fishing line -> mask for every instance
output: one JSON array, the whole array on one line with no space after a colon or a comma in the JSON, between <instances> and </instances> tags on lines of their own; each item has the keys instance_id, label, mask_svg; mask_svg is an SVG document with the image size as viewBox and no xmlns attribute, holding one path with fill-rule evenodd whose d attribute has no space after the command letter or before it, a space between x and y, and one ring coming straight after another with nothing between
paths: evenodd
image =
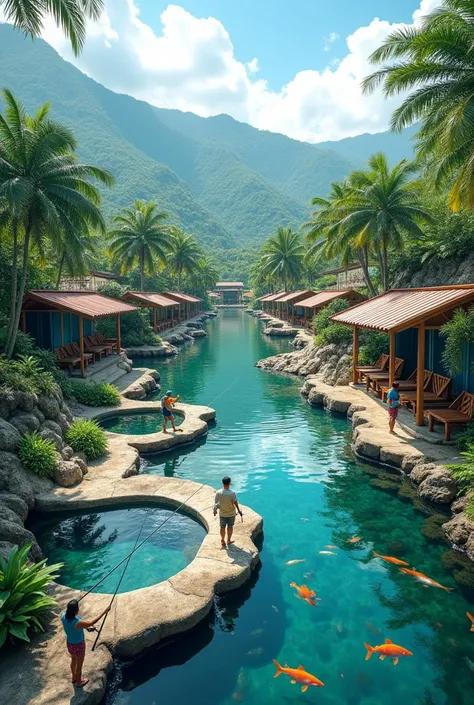
<instances>
[{"instance_id":1,"label":"fishing line","mask_svg":"<svg viewBox=\"0 0 474 705\"><path fill-rule=\"evenodd\" d=\"M241 378L240 376L239 378L237 378L223 391L212 400L211 401L207 406L209 408L212 403L222 396L238 382Z\"/></svg>"}]
</instances>

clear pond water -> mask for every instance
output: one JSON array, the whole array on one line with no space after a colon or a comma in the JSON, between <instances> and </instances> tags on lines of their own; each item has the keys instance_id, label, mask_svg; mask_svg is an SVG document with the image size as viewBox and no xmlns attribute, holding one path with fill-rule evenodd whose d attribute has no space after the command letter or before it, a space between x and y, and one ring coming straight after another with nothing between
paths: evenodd
<instances>
[{"instance_id":1,"label":"clear pond water","mask_svg":"<svg viewBox=\"0 0 474 705\"><path fill-rule=\"evenodd\" d=\"M85 512L33 519L31 527L44 553L51 562L64 562L58 581L65 585L85 591L91 588L118 563L134 549L138 537L144 538L167 519L162 531L158 531L131 559L118 592L125 592L152 585L168 578L186 567L194 558L206 534L205 527L187 515L156 507L128 507L96 512ZM100 585L96 592L114 593L123 568L119 568Z\"/></svg>"},{"instance_id":2,"label":"clear pond water","mask_svg":"<svg viewBox=\"0 0 474 705\"><path fill-rule=\"evenodd\" d=\"M207 324L209 336L183 349L178 358L158 364L163 386L181 394L183 401L214 406L218 420L199 444L168 453L144 458L143 471L218 485L223 474L230 474L239 498L264 516L264 539L261 568L244 588L218 599L219 609L194 631L163 648L158 647L125 668L108 695L108 705L156 705L172 703L202 705L367 705L467 705L473 701L474 673L474 633L470 633L466 610L474 613L473 568L436 537L443 517L418 501L413 505L411 484L379 469L356 463L351 453L348 421L312 407L297 393L302 381L258 370L253 366L259 358L290 349L288 342L268 339L261 334L261 324L241 311L220 311L218 319ZM324 682L324 688L310 688L305 694L284 675L274 680L273 659L296 668L300 664ZM391 565L373 557L373 551L400 558L454 591L450 593L423 586ZM375 647L388 638L414 652L394 667L390 660L366 659L365 642ZM321 601L314 608L296 597L291 582L314 589ZM139 365L155 366L156 362L144 359ZM286 565L291 559L305 562ZM336 555L320 555L328 549ZM347 541L360 536L356 544Z\"/></svg>"},{"instance_id":3,"label":"clear pond water","mask_svg":"<svg viewBox=\"0 0 474 705\"><path fill-rule=\"evenodd\" d=\"M162 429L163 421L162 413L159 410L155 412L143 412L130 414L116 415L102 419L99 423L102 428L110 432L119 434L138 435L144 435L158 432ZM174 413L175 426L181 425L183 418L180 414ZM168 430L171 430L171 423L168 421Z\"/></svg>"}]
</instances>

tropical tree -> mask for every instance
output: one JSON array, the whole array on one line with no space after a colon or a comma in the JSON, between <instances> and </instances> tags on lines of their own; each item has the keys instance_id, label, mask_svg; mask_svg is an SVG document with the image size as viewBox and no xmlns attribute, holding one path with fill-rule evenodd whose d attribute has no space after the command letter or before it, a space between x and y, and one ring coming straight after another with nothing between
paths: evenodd
<instances>
[{"instance_id":1,"label":"tropical tree","mask_svg":"<svg viewBox=\"0 0 474 705\"><path fill-rule=\"evenodd\" d=\"M56 287L59 288L64 272L72 276L79 276L86 275L94 263L97 253L97 236L88 230L82 232L77 230L68 237L62 236L59 247L56 253L60 258L57 273Z\"/></svg>"},{"instance_id":2,"label":"tropical tree","mask_svg":"<svg viewBox=\"0 0 474 705\"><path fill-rule=\"evenodd\" d=\"M51 16L70 40L75 55L79 54L83 47L86 35L86 19L98 20L104 8L104 0L0 0L0 8L3 12L7 22L11 23L26 34L34 38L39 37L43 28L44 21L47 16Z\"/></svg>"},{"instance_id":3,"label":"tropical tree","mask_svg":"<svg viewBox=\"0 0 474 705\"><path fill-rule=\"evenodd\" d=\"M192 234L187 234L178 227L171 228L171 235L167 252L166 257L167 266L172 274L176 275L177 283L177 291L181 292L182 281L183 275L192 277L199 273L200 263L202 259L202 253Z\"/></svg>"},{"instance_id":4,"label":"tropical tree","mask_svg":"<svg viewBox=\"0 0 474 705\"><path fill-rule=\"evenodd\" d=\"M299 232L293 232L291 227L284 228L280 226L275 235L269 238L264 245L261 260L261 274L262 278L269 277L281 283L285 291L288 291L288 287L301 281L304 269L303 262L303 258L305 253L301 235Z\"/></svg>"},{"instance_id":5,"label":"tropical tree","mask_svg":"<svg viewBox=\"0 0 474 705\"><path fill-rule=\"evenodd\" d=\"M105 224L99 209L100 194L93 180L109 185L113 184L113 178L108 172L96 167L79 163L75 154L76 142L72 131L67 127L49 118L49 104L42 106L34 116L27 115L22 105L9 90L3 90L3 96L6 107L4 115L0 114L0 202L4 203L9 213L9 227L12 246L12 273L10 314L6 352L7 356L11 357L15 344L28 269L29 254L32 247L44 248L44 241L50 241L53 247L60 248L64 238L70 239L75 232L84 233L90 228L105 232Z\"/></svg>"},{"instance_id":6,"label":"tropical tree","mask_svg":"<svg viewBox=\"0 0 474 705\"><path fill-rule=\"evenodd\" d=\"M206 255L202 255L198 262L198 269L192 274L191 278L194 285L207 290L215 287L215 285L219 278L219 273L213 261Z\"/></svg>"},{"instance_id":7,"label":"tropical tree","mask_svg":"<svg viewBox=\"0 0 474 705\"><path fill-rule=\"evenodd\" d=\"M382 66L362 83L364 90L369 93L382 84L385 96L409 93L393 114L391 123L392 129L399 131L409 125L422 121L418 137L418 150L420 158L426 162L427 171L438 187L447 182L451 187L449 205L455 212L463 208L474 209L474 61L473 57L474 35L474 0L444 0L440 6L423 18L418 27L401 27L390 34L370 58L373 63Z\"/></svg>"},{"instance_id":8,"label":"tropical tree","mask_svg":"<svg viewBox=\"0 0 474 705\"><path fill-rule=\"evenodd\" d=\"M132 206L124 209L120 215L114 217L113 222L117 227L109 232L107 237L110 241L109 250L112 260L119 264L123 275L138 265L140 273L140 287L143 291L145 272L153 275L156 260L163 265L166 263L166 252L169 244L170 228L162 223L169 217L167 213L157 211L157 204L153 202L146 203L137 199Z\"/></svg>"}]
</instances>

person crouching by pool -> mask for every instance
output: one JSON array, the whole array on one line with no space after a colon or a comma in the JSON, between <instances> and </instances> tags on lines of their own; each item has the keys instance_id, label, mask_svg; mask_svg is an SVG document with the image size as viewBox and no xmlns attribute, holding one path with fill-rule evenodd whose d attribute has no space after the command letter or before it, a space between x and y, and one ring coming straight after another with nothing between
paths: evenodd
<instances>
[{"instance_id":1,"label":"person crouching by pool","mask_svg":"<svg viewBox=\"0 0 474 705\"><path fill-rule=\"evenodd\" d=\"M168 420L171 421L173 431L175 432L179 431L182 432L182 429L176 429L175 424L172 405L179 400L180 396L172 397L172 391L168 390L161 400L162 406L162 411L164 419L163 424L163 433L167 433L167 426Z\"/></svg>"},{"instance_id":2,"label":"person crouching by pool","mask_svg":"<svg viewBox=\"0 0 474 705\"><path fill-rule=\"evenodd\" d=\"M400 404L400 396L398 390L399 385L398 382L393 382L392 386L388 392L387 397L388 404L389 422L389 432L394 435L394 428L396 420L398 415Z\"/></svg>"},{"instance_id":3,"label":"person crouching by pool","mask_svg":"<svg viewBox=\"0 0 474 705\"><path fill-rule=\"evenodd\" d=\"M110 606L105 609L99 616L92 620L84 620L78 615L79 609L79 604L77 600L71 600L67 605L66 611L62 613L61 620L66 636L68 651L71 657L71 662L72 684L79 688L83 687L90 681L82 678L82 668L85 656L86 647L84 634L84 630L93 626L106 614L110 611Z\"/></svg>"},{"instance_id":4,"label":"person crouching by pool","mask_svg":"<svg viewBox=\"0 0 474 705\"><path fill-rule=\"evenodd\" d=\"M238 503L236 493L230 489L231 479L227 476L222 478L223 488L217 491L215 497L215 503L213 512L215 517L219 509L220 528L221 544L222 548L226 548L225 534L227 528L227 545L231 545L236 512L237 511L242 518L242 513Z\"/></svg>"}]
</instances>

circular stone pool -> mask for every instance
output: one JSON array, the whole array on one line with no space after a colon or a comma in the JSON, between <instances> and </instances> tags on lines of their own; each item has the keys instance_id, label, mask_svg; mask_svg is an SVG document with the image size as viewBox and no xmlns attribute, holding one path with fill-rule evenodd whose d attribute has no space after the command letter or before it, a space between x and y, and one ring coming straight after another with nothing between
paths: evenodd
<instances>
[{"instance_id":1,"label":"circular stone pool","mask_svg":"<svg viewBox=\"0 0 474 705\"><path fill-rule=\"evenodd\" d=\"M145 435L159 432L162 428L163 422L163 416L160 410L155 411L129 413L127 414L118 414L101 419L97 422L105 430L114 433L132 435ZM184 415L174 412L175 426L180 426L184 419ZM167 428L169 432L173 430L169 421Z\"/></svg>"},{"instance_id":2,"label":"circular stone pool","mask_svg":"<svg viewBox=\"0 0 474 705\"><path fill-rule=\"evenodd\" d=\"M141 506L93 512L72 513L36 518L29 525L49 563L64 562L58 582L76 589L87 590L133 550L138 535L141 529L140 540L144 538L172 514L172 510ZM119 590L125 592L149 586L167 579L187 566L194 558L206 534L205 528L195 520L183 513L175 513L162 528L133 555ZM96 592L114 593L124 567L120 567L97 588Z\"/></svg>"}]
</instances>

